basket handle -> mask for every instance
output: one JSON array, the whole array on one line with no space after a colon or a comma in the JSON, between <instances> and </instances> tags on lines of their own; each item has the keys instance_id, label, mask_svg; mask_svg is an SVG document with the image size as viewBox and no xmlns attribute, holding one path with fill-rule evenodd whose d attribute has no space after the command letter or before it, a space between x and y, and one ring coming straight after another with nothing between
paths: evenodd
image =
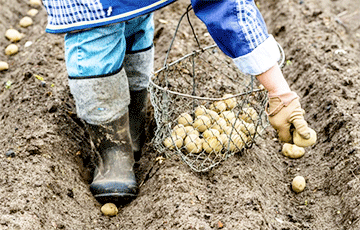
<instances>
[{"instance_id":1,"label":"basket handle","mask_svg":"<svg viewBox=\"0 0 360 230\"><path fill-rule=\"evenodd\" d=\"M200 50L202 49L199 41L196 34L194 29L190 20L189 13L192 9L193 9L191 4L189 4L186 10L186 11L180 18L176 28L175 31L174 35L172 39L169 47L166 53L166 55L163 66L166 68L168 67L167 60L174 42L175 39L181 23L186 14L187 18L187 19L191 28L195 39Z\"/></svg>"}]
</instances>

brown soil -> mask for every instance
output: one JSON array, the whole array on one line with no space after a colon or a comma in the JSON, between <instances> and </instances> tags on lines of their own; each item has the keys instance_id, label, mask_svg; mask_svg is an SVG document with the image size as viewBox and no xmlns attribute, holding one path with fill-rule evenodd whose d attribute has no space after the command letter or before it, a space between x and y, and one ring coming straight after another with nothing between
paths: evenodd
<instances>
[{"instance_id":1,"label":"brown soil","mask_svg":"<svg viewBox=\"0 0 360 230\"><path fill-rule=\"evenodd\" d=\"M300 0L260 0L259 5L270 31L285 50L287 63L283 71L293 90L299 94L309 123L318 133L318 141L316 145L307 149L304 157L294 160L286 158L280 153L281 145L276 139L273 131L244 154L232 157L208 173L198 174L191 171L176 155L160 164L156 160L157 154L148 143L143 156L136 166L139 183L143 182L138 197L131 203L121 207L117 216L112 218L101 215L100 207L89 191L92 167L92 153L85 124L76 117L73 101L69 92L63 52L63 35L44 34L46 14L43 8L34 19L34 25L26 29L18 27L18 22L30 8L23 0L0 0L0 48L11 43L4 37L5 30L12 27L20 30L26 36L19 42L20 52L10 58L0 51L0 60L10 63L10 70L0 73L1 86L0 99L0 229L217 229L221 227L225 229L360 229L360 180L359 129L360 123L359 68L360 27L359 0ZM189 2L181 0L156 13L156 69L161 67L177 21ZM171 54L171 61L194 50L190 27L183 26ZM290 182L296 174L306 177L307 186L304 192L296 194L290 190ZM202 23L195 20L194 24L203 44L212 44ZM10 148L16 152L15 157L9 158L4 155ZM36 75L43 77L47 86L42 87ZM150 119L149 137L155 122ZM30 47L23 47L26 41L34 42ZM5 85L8 81L12 83L7 90Z\"/></svg>"}]
</instances>

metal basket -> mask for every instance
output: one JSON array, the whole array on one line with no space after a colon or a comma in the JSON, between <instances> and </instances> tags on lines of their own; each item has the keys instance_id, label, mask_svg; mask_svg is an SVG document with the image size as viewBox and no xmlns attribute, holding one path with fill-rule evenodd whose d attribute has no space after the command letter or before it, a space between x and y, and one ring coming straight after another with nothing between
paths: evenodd
<instances>
[{"instance_id":1,"label":"metal basket","mask_svg":"<svg viewBox=\"0 0 360 230\"><path fill-rule=\"evenodd\" d=\"M150 81L149 89L151 102L153 106L157 127L153 143L157 150L169 157L175 154L179 154L184 162L193 170L197 172L207 171L236 153L241 152L252 147L256 139L263 134L268 122L264 109L267 101L267 94L263 87L254 81L255 77L242 74L234 64L232 60L220 51L216 45L206 47L198 49L169 64L165 64L172 45L171 43L165 61L164 67L155 72ZM172 42L173 42L182 19L190 10L190 6L186 13L181 17ZM198 37L194 34L196 41Z\"/></svg>"}]
</instances>

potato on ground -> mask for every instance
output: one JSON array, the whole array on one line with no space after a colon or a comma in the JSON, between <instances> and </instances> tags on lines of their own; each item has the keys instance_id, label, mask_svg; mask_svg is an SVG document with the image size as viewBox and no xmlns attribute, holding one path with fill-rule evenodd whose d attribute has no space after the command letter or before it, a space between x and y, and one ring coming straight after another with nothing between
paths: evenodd
<instances>
[{"instance_id":1,"label":"potato on ground","mask_svg":"<svg viewBox=\"0 0 360 230\"><path fill-rule=\"evenodd\" d=\"M16 42L22 39L22 36L19 31L18 31L14 29L8 29L5 33L5 37L11 41L12 42Z\"/></svg>"},{"instance_id":2,"label":"potato on ground","mask_svg":"<svg viewBox=\"0 0 360 230\"><path fill-rule=\"evenodd\" d=\"M7 62L0 61L0 71L7 70L9 69L9 66Z\"/></svg>"},{"instance_id":3,"label":"potato on ground","mask_svg":"<svg viewBox=\"0 0 360 230\"><path fill-rule=\"evenodd\" d=\"M297 193L301 192L305 189L306 185L305 178L301 176L297 176L293 179L292 184L292 190Z\"/></svg>"},{"instance_id":4,"label":"potato on ground","mask_svg":"<svg viewBox=\"0 0 360 230\"><path fill-rule=\"evenodd\" d=\"M104 215L109 216L116 216L118 213L118 209L115 204L111 203L107 203L105 204L101 207L101 211Z\"/></svg>"},{"instance_id":5,"label":"potato on ground","mask_svg":"<svg viewBox=\"0 0 360 230\"><path fill-rule=\"evenodd\" d=\"M178 117L177 122L178 120L178 124L183 124L181 125L187 126L192 125L193 121L193 119L190 114L186 113L183 113Z\"/></svg>"},{"instance_id":6,"label":"potato on ground","mask_svg":"<svg viewBox=\"0 0 360 230\"><path fill-rule=\"evenodd\" d=\"M5 49L5 54L8 55L13 55L17 53L18 53L19 49L17 45L13 44L8 45Z\"/></svg>"},{"instance_id":7,"label":"potato on ground","mask_svg":"<svg viewBox=\"0 0 360 230\"><path fill-rule=\"evenodd\" d=\"M33 24L33 21L30 17L26 16L22 18L19 23L20 26L25 28Z\"/></svg>"},{"instance_id":8,"label":"potato on ground","mask_svg":"<svg viewBox=\"0 0 360 230\"><path fill-rule=\"evenodd\" d=\"M287 143L285 143L282 148L282 152L284 156L291 158L295 158L294 159L302 157L305 153L305 149L301 147L299 147L295 145Z\"/></svg>"},{"instance_id":9,"label":"potato on ground","mask_svg":"<svg viewBox=\"0 0 360 230\"><path fill-rule=\"evenodd\" d=\"M198 130L198 131L203 132L208 129L211 125L211 121L210 118L205 115L200 115L200 116L196 118L193 124L193 127Z\"/></svg>"},{"instance_id":10,"label":"potato on ground","mask_svg":"<svg viewBox=\"0 0 360 230\"><path fill-rule=\"evenodd\" d=\"M188 153L200 153L202 150L202 145L203 141L198 135L194 134L191 134L185 138L185 140L184 144L186 149Z\"/></svg>"},{"instance_id":11,"label":"potato on ground","mask_svg":"<svg viewBox=\"0 0 360 230\"><path fill-rule=\"evenodd\" d=\"M36 9L30 9L27 13L27 15L31 16L32 17L33 17L37 15L39 11Z\"/></svg>"}]
</instances>

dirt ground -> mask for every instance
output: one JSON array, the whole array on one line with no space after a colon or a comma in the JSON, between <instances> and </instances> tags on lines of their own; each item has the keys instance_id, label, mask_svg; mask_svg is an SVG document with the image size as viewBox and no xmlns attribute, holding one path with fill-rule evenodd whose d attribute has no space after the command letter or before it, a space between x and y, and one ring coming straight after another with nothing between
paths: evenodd
<instances>
[{"instance_id":1,"label":"dirt ground","mask_svg":"<svg viewBox=\"0 0 360 230\"><path fill-rule=\"evenodd\" d=\"M16 28L26 35L19 43L20 53L9 57L0 51L0 61L7 61L11 67L0 75L0 229L211 229L360 229L360 154L359 150L360 132L360 0L261 0L257 2L271 33L284 48L287 62L283 71L292 89L300 95L308 124L318 132L318 141L315 146L307 148L305 156L297 160L285 158L280 152L282 146L276 139L273 129L265 139L259 139L255 146L242 155L235 155L208 173L194 173L176 156L165 160L162 164L156 162L157 152L148 144L140 161L136 164L137 176L141 186L139 196L129 204L119 208L119 214L115 217L104 217L100 211L101 205L94 199L89 190L93 165L89 137L83 122L76 117L74 104L67 85L67 77L64 60L63 35L53 35L44 33L46 22L46 11L39 7L39 14L34 17L34 25L24 29L17 24L30 8L25 0L0 0L0 46L3 50L10 42L3 36L7 28ZM161 67L178 19L185 10L190 1L180 0L156 13L155 45L156 49L156 69ZM185 26L180 33L171 54L172 61L194 50L190 28ZM296 194L290 190L291 179L299 174L306 178L307 186L304 192ZM202 44L213 44L201 22L194 21L195 29L200 36ZM153 119L149 116L149 140L154 126ZM14 157L8 157L4 154L11 149L16 153ZM42 76L47 85L42 84L36 76ZM33 42L31 46L25 47L27 41Z\"/></svg>"}]
</instances>

